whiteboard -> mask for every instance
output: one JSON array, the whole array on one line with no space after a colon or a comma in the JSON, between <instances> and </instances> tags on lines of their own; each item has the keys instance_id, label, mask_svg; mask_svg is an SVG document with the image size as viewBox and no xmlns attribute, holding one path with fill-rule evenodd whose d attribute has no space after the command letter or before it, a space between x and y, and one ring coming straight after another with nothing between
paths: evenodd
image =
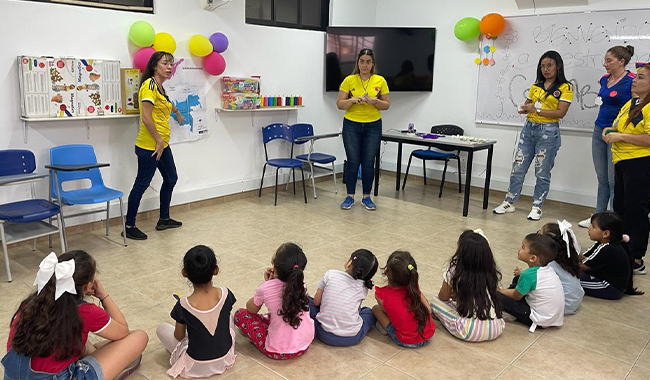
<instances>
[{"instance_id":1,"label":"whiteboard","mask_svg":"<svg viewBox=\"0 0 650 380\"><path fill-rule=\"evenodd\" d=\"M650 9L642 10L606 11L524 16L506 18L506 30L495 40L480 39L481 58L494 58L495 65L480 66L478 82L475 119L477 123L522 126L526 116L517 114L518 104L524 102L529 89L536 79L536 68L540 55L549 50L557 50L563 57L566 77L574 85L574 98L567 114L561 121L561 127L569 130L592 131L598 112L595 100L600 87L598 81L606 72L602 65L606 51L616 45L631 45L635 47L635 54L627 68L635 73L634 62L650 62ZM486 54L482 49L493 44L497 51Z\"/></svg>"}]
</instances>

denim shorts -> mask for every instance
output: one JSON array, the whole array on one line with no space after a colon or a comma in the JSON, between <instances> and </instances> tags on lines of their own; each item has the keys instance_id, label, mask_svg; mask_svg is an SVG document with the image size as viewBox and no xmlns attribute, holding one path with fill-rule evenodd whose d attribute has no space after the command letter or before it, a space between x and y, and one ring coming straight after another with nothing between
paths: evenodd
<instances>
[{"instance_id":1,"label":"denim shorts","mask_svg":"<svg viewBox=\"0 0 650 380\"><path fill-rule=\"evenodd\" d=\"M430 343L431 339L431 338L422 342L417 343L413 344L407 344L402 342L397 338L396 334L396 330L392 324L393 323L389 323L386 328L387 335L392 338L393 341L399 346L407 348L416 348L420 347L425 346Z\"/></svg>"},{"instance_id":2,"label":"denim shorts","mask_svg":"<svg viewBox=\"0 0 650 380\"><path fill-rule=\"evenodd\" d=\"M69 380L73 379L78 380L104 380L104 375L100 364L97 359L91 356L87 356L72 363L60 372L55 374L31 370L31 359L23 355L16 353L12 348L2 359L2 363L4 367L4 380Z\"/></svg>"}]
</instances>

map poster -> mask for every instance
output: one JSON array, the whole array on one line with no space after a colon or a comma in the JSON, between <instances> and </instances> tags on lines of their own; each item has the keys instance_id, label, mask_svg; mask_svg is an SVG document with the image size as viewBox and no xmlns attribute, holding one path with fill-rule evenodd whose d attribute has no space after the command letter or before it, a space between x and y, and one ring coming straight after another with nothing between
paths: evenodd
<instances>
[{"instance_id":1,"label":"map poster","mask_svg":"<svg viewBox=\"0 0 650 380\"><path fill-rule=\"evenodd\" d=\"M179 124L176 114L172 112L169 122L171 129L171 133L170 144L180 143L185 142L196 141L207 137L209 132L206 117L206 98L209 86L206 76L202 67L196 66L192 59L188 58L178 58L173 68L171 77L165 82L164 86L171 102L174 104L184 118L183 123Z\"/></svg>"}]
</instances>

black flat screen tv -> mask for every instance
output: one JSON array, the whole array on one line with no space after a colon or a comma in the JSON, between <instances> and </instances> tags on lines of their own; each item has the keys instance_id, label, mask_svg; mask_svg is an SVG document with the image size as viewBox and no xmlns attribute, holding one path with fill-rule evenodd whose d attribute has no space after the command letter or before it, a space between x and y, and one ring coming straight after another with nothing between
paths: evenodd
<instances>
[{"instance_id":1,"label":"black flat screen tv","mask_svg":"<svg viewBox=\"0 0 650 380\"><path fill-rule=\"evenodd\" d=\"M390 91L421 92L432 92L433 70L436 28L393 28L371 27L328 27L326 42L325 83L326 91L338 91L342 80L353 72L358 52L362 49L367 48L372 49L375 53L377 73L386 79Z\"/></svg>"}]
</instances>

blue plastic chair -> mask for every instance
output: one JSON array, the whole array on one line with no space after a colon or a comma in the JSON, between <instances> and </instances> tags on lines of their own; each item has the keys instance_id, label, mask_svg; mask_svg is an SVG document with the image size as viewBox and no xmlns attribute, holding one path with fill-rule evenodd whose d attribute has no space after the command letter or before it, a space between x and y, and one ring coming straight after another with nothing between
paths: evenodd
<instances>
[{"instance_id":1,"label":"blue plastic chair","mask_svg":"<svg viewBox=\"0 0 650 380\"><path fill-rule=\"evenodd\" d=\"M426 160L436 160L445 161L439 193L439 199L442 195L447 167L450 159L456 159L458 166L458 179L459 193L462 192L461 174L460 151L452 149L438 148L443 151L432 150L431 148L428 149L423 149L413 150L410 155L403 183L402 190L405 188L412 158L415 157L423 160L423 171L424 185L426 186L427 182L426 171ZM454 125L438 125L431 128L431 134L456 135L463 135L464 131L461 127Z\"/></svg>"},{"instance_id":2,"label":"blue plastic chair","mask_svg":"<svg viewBox=\"0 0 650 380\"><path fill-rule=\"evenodd\" d=\"M274 205L277 205L278 170L282 168L286 168L291 169L293 176L293 184L294 194L296 193L295 184L295 168L301 168L303 189L305 203L307 203L306 190L305 185L304 172L302 168L304 162L293 158L293 130L289 125L278 123L265 126L262 131L266 163L264 164L259 193L259 197L261 197L265 172L267 165L276 168L275 179L275 201ZM290 157L286 158L280 158L268 159L267 143L277 139L281 139L292 143Z\"/></svg>"},{"instance_id":3,"label":"blue plastic chair","mask_svg":"<svg viewBox=\"0 0 650 380\"><path fill-rule=\"evenodd\" d=\"M7 248L8 244L34 239L34 251L36 247L36 238L49 235L60 233L62 253L67 249L63 231L65 227L60 214L60 206L44 199L29 199L0 205L0 232L8 281L12 281ZM0 186L31 183L32 198L34 198L34 182L47 177L47 175L34 173L36 167L34 154L27 150L0 150ZM59 221L58 227L42 221L56 216Z\"/></svg>"},{"instance_id":4,"label":"blue plastic chair","mask_svg":"<svg viewBox=\"0 0 650 380\"><path fill-rule=\"evenodd\" d=\"M98 164L94 150L91 145L64 145L49 149L51 164L45 167L51 169L51 197L57 200L58 205L82 205L106 203L106 209L95 210L71 215L66 215L61 211L63 218L91 214L106 211L106 235L109 236L110 201L119 199L124 245L127 246L123 205L123 192L105 186L99 168L109 164ZM71 190L67 191L62 189L62 184L69 181L83 180L88 179L92 185L88 188Z\"/></svg>"},{"instance_id":5,"label":"blue plastic chair","mask_svg":"<svg viewBox=\"0 0 650 380\"><path fill-rule=\"evenodd\" d=\"M296 159L306 162L310 167L310 176L314 194L314 198L317 198L314 176L314 163L325 165L326 164L331 164L335 189L335 193L339 193L338 192L334 162L336 161L336 157L332 155L321 153L313 152L314 140L297 140L298 138L305 137L314 136L313 128L312 124L300 123L292 125L294 139L292 143L301 145L311 141L309 151L307 154L296 155Z\"/></svg>"}]
</instances>

